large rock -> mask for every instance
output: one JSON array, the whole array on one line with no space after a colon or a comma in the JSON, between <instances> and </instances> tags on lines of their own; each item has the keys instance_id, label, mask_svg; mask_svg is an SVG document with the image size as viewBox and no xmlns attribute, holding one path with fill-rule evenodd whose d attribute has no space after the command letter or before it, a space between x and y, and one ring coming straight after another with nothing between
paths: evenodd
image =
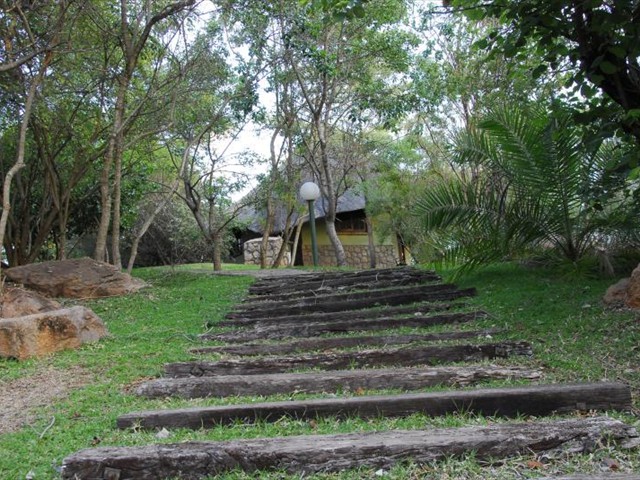
<instances>
[{"instance_id":1,"label":"large rock","mask_svg":"<svg viewBox=\"0 0 640 480\"><path fill-rule=\"evenodd\" d=\"M5 287L0 296L1 300L0 307L0 318L10 318L56 310L63 308L60 303L52 299L43 296L35 292L19 288L11 287Z\"/></svg>"},{"instance_id":2,"label":"large rock","mask_svg":"<svg viewBox=\"0 0 640 480\"><path fill-rule=\"evenodd\" d=\"M102 320L90 309L79 306L13 318L0 319L0 357L23 359L34 356L39 356L65 349L76 348L86 342L96 341L108 333Z\"/></svg>"},{"instance_id":3,"label":"large rock","mask_svg":"<svg viewBox=\"0 0 640 480\"><path fill-rule=\"evenodd\" d=\"M132 277L111 265L87 258L58 261L52 261L10 268L4 271L5 275L11 280L16 283L22 284L29 288L53 297L86 298L93 298L123 295L137 291L146 285L143 281Z\"/></svg>"},{"instance_id":4,"label":"large rock","mask_svg":"<svg viewBox=\"0 0 640 480\"><path fill-rule=\"evenodd\" d=\"M629 280L627 291L626 305L631 308L640 308L640 263L633 271Z\"/></svg>"},{"instance_id":5,"label":"large rock","mask_svg":"<svg viewBox=\"0 0 640 480\"><path fill-rule=\"evenodd\" d=\"M640 309L640 263L633 271L630 278L625 278L608 288L603 298L603 302L609 307L620 308L628 307L629 308Z\"/></svg>"}]
</instances>

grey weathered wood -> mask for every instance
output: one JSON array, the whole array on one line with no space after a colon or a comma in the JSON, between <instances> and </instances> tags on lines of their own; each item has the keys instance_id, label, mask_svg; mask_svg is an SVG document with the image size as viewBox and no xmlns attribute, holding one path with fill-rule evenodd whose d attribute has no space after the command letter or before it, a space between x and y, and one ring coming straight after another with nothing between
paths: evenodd
<instances>
[{"instance_id":1,"label":"grey weathered wood","mask_svg":"<svg viewBox=\"0 0 640 480\"><path fill-rule=\"evenodd\" d=\"M341 293L315 293L309 297L303 294L284 300L279 300L275 301L268 297L255 301L238 305L235 312L240 313L290 307L301 307L310 306L314 307L320 304L345 302L357 300L375 300L376 302L387 297L393 297L399 294L410 296L418 296L426 294L455 291L458 288L452 284L431 284L427 285L421 284L416 286L405 286L383 289L369 289L360 291Z\"/></svg>"},{"instance_id":2,"label":"grey weathered wood","mask_svg":"<svg viewBox=\"0 0 640 480\"><path fill-rule=\"evenodd\" d=\"M272 293L318 288L324 286L329 286L333 287L355 283L402 278L409 276L418 277L428 281L437 281L442 278L433 271L425 271L413 268L395 268L386 270L380 269L356 272L324 272L317 274L306 274L293 277L264 279L256 281L249 289L249 294L262 295L268 295Z\"/></svg>"},{"instance_id":3,"label":"grey weathered wood","mask_svg":"<svg viewBox=\"0 0 640 480\"><path fill-rule=\"evenodd\" d=\"M133 427L146 429L175 428L210 428L217 425L238 422L275 421L285 416L300 420L306 420L329 416L343 418L356 416L361 418L382 417L400 417L419 413L431 416L439 416L459 412L487 415L511 417L518 415L531 415L538 416L576 411L607 410L629 411L632 405L630 388L626 384L601 382L588 384L554 385L543 385L509 388L501 388L390 395L358 396L347 398L337 398L257 403L192 408L156 410L130 413L119 417L116 424L120 429Z\"/></svg>"},{"instance_id":4,"label":"grey weathered wood","mask_svg":"<svg viewBox=\"0 0 640 480\"><path fill-rule=\"evenodd\" d=\"M462 331L452 331L424 334L365 336L334 337L320 338L311 338L295 341L279 343L257 343L202 347L190 349L190 353L201 354L219 353L240 356L281 355L303 352L308 352L359 347L405 345L424 342L474 338L487 338L501 331L496 329L486 329L484 330Z\"/></svg>"},{"instance_id":5,"label":"grey weathered wood","mask_svg":"<svg viewBox=\"0 0 640 480\"><path fill-rule=\"evenodd\" d=\"M62 465L62 479L69 480L77 478L100 480L154 480L178 477L183 480L198 480L237 469L249 472L272 469L284 470L288 473L336 472L360 467L375 468L390 467L400 462L412 461L423 463L474 453L476 458L496 460L520 455L542 454L547 451L560 449L566 444L574 451L589 450L593 444L601 441L613 444L621 444L639 435L633 428L617 420L602 417L555 421L542 421L456 428L376 432L356 434L292 436L286 437L239 440L220 442L194 442L136 447L106 447L82 450L65 458Z\"/></svg>"},{"instance_id":6,"label":"grey weathered wood","mask_svg":"<svg viewBox=\"0 0 640 480\"><path fill-rule=\"evenodd\" d=\"M449 290L425 292L412 291L407 293L403 292L378 296L374 298L359 298L355 299L316 303L312 305L307 304L301 305L272 306L262 309L237 311L228 313L226 318L239 318L270 317L288 315L299 315L311 312L335 312L347 310L355 310L384 305L392 306L418 302L437 301L447 301L476 295L476 288L460 290Z\"/></svg>"},{"instance_id":7,"label":"grey weathered wood","mask_svg":"<svg viewBox=\"0 0 640 480\"><path fill-rule=\"evenodd\" d=\"M344 320L369 319L407 315L422 314L464 308L469 304L463 302L445 303L432 302L430 303L415 303L408 305L390 306L386 306L382 308L367 308L359 310L336 312L308 312L303 314L265 317L241 318L241 317L230 320L224 320L216 323L216 327L240 327L251 326L257 323L265 324L312 322L320 322Z\"/></svg>"},{"instance_id":8,"label":"grey weathered wood","mask_svg":"<svg viewBox=\"0 0 640 480\"><path fill-rule=\"evenodd\" d=\"M381 279L366 279L353 281L335 280L301 283L291 282L292 284L287 288L283 288L277 289L267 294L251 295L247 297L243 300L243 304L248 304L266 301L282 301L298 298L345 293L359 290L376 289L386 289L412 285L425 284L429 283L434 284L441 279L437 277L431 276L403 275L403 276Z\"/></svg>"},{"instance_id":9,"label":"grey weathered wood","mask_svg":"<svg viewBox=\"0 0 640 480\"><path fill-rule=\"evenodd\" d=\"M299 373L292 373L257 375L229 375L179 378L161 378L140 384L135 390L136 394L150 398L161 398L172 397L191 398L245 396L304 393L325 393L367 390L399 389L409 391L437 385L465 386L488 380L522 379L535 380L541 377L541 370L515 367L476 365L474 366L459 366L416 368L368 369Z\"/></svg>"},{"instance_id":10,"label":"grey weathered wood","mask_svg":"<svg viewBox=\"0 0 640 480\"><path fill-rule=\"evenodd\" d=\"M181 362L165 364L165 371L168 376L175 377L213 375L227 375L275 373L282 373L304 369L334 370L380 366L410 366L439 364L449 362L476 361L484 359L503 358L514 355L532 355L531 346L528 342L500 342L502 343L437 346L423 346L410 348L315 354L279 357L267 357L255 359L234 360Z\"/></svg>"},{"instance_id":11,"label":"grey weathered wood","mask_svg":"<svg viewBox=\"0 0 640 480\"><path fill-rule=\"evenodd\" d=\"M319 323L306 323L303 318L295 321L270 325L255 324L253 329L242 329L216 334L207 334L200 337L204 339L220 341L228 343L246 342L258 340L309 337L326 334L349 333L361 331L377 331L403 327L418 328L424 328L439 325L457 324L470 322L487 316L486 312L477 311L473 312L461 312L438 315L395 318L358 319Z\"/></svg>"}]
</instances>

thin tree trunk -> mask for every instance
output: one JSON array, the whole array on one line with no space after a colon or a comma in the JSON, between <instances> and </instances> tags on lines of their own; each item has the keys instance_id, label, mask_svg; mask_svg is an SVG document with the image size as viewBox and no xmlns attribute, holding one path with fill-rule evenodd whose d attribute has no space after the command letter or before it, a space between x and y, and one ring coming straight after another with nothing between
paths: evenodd
<instances>
[{"instance_id":1,"label":"thin tree trunk","mask_svg":"<svg viewBox=\"0 0 640 480\"><path fill-rule=\"evenodd\" d=\"M213 265L214 271L221 271L222 269L221 253L222 247L221 242L222 244L222 236L220 232L214 232L212 236L213 258Z\"/></svg>"},{"instance_id":2,"label":"thin tree trunk","mask_svg":"<svg viewBox=\"0 0 640 480\"><path fill-rule=\"evenodd\" d=\"M274 209L274 203L271 197L271 191L267 191L266 207L267 211L266 220L260 247L260 268L265 269L268 267L267 256L268 251L270 234L273 227L275 214Z\"/></svg>"},{"instance_id":3,"label":"thin tree trunk","mask_svg":"<svg viewBox=\"0 0 640 480\"><path fill-rule=\"evenodd\" d=\"M121 191L122 169L122 144L124 140L121 132L119 132L117 138L114 172L113 201L113 206L112 210L113 214L112 227L111 245L113 264L116 268L121 269L122 265L120 250L120 234L121 212Z\"/></svg>"},{"instance_id":4,"label":"thin tree trunk","mask_svg":"<svg viewBox=\"0 0 640 480\"><path fill-rule=\"evenodd\" d=\"M118 81L118 90L114 115L114 121L105 158L100 180L101 211L100 220L96 237L96 243L93 258L98 261L105 261L108 234L111 219L112 205L112 193L110 184L111 172L111 168L117 155L119 135L123 125L124 111L126 106L125 97L128 80L122 77Z\"/></svg>"},{"instance_id":5,"label":"thin tree trunk","mask_svg":"<svg viewBox=\"0 0 640 480\"><path fill-rule=\"evenodd\" d=\"M375 240L373 232L373 225L371 220L369 216L365 214L365 219L367 231L368 245L369 264L370 268L375 269L377 265L377 260L375 246Z\"/></svg>"},{"instance_id":6,"label":"thin tree trunk","mask_svg":"<svg viewBox=\"0 0 640 480\"><path fill-rule=\"evenodd\" d=\"M328 215L325 219L326 229L328 235L334 249L337 265L338 266L347 266L346 255L342 244L337 234L335 223L335 216L331 220Z\"/></svg>"},{"instance_id":7,"label":"thin tree trunk","mask_svg":"<svg viewBox=\"0 0 640 480\"><path fill-rule=\"evenodd\" d=\"M21 123L19 135L16 160L14 164L7 173L3 181L2 210L0 217L0 248L4 247L4 242L8 219L11 208L11 195L10 193L12 180L19 171L26 166L25 160L26 136L29 122L38 86L42 79L49 62L44 61L38 73L33 79L29 88L25 102L23 118ZM12 248L6 248L7 254ZM0 292L3 286L0 282Z\"/></svg>"},{"instance_id":8,"label":"thin tree trunk","mask_svg":"<svg viewBox=\"0 0 640 480\"><path fill-rule=\"evenodd\" d=\"M150 227L158 213L168 204L172 197L177 191L180 184L186 168L189 156L190 146L184 152L181 165L178 176L171 186L170 191L164 199L156 205L156 207L143 224L137 233L132 244L130 256L127 267L127 273L131 275L137 254L140 241Z\"/></svg>"},{"instance_id":9,"label":"thin tree trunk","mask_svg":"<svg viewBox=\"0 0 640 480\"><path fill-rule=\"evenodd\" d=\"M302 227L303 223L300 216L297 221L296 229L296 233L295 233L292 251L290 263L290 267L295 265L295 261L297 254L298 245Z\"/></svg>"}]
</instances>

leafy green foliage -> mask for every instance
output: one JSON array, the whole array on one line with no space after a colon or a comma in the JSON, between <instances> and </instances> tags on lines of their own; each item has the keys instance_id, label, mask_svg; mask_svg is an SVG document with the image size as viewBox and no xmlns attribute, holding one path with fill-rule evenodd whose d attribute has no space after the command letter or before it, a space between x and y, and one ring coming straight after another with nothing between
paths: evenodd
<instances>
[{"instance_id":1,"label":"leafy green foliage","mask_svg":"<svg viewBox=\"0 0 640 480\"><path fill-rule=\"evenodd\" d=\"M601 106L610 101L615 102L624 113L617 115L618 125L640 142L640 121L627 113L640 108L640 78L637 73L640 54L640 3L636 0L574 2L569 0L537 0L494 2L479 2L475 0L455 0L452 5L463 8L466 13L475 19L494 18L500 21L495 30L477 45L493 49L509 56L522 57L528 45L535 44L540 65L533 72L539 75L548 67L555 72L566 68L568 63L573 70L572 81L575 96L579 92L596 106ZM598 95L598 91L605 94L604 98ZM589 84L597 88L584 88ZM596 109L593 118L599 116Z\"/></svg>"},{"instance_id":2,"label":"leafy green foliage","mask_svg":"<svg viewBox=\"0 0 640 480\"><path fill-rule=\"evenodd\" d=\"M422 218L425 231L435 233L435 242L447 261L462 262L467 269L541 248L555 248L567 261L576 262L597 246L606 248L619 230L631 230L638 224L633 220L632 205L625 196L625 182L611 183L606 193L599 190L605 178L607 165L615 159L616 148L609 144L583 145L581 131L575 127L564 111L553 115L542 109L526 111L505 108L495 110L479 123L478 128L461 132L458 138L454 157L455 163L467 165L463 175L443 181L423 192L418 199L416 213Z\"/></svg>"}]
</instances>

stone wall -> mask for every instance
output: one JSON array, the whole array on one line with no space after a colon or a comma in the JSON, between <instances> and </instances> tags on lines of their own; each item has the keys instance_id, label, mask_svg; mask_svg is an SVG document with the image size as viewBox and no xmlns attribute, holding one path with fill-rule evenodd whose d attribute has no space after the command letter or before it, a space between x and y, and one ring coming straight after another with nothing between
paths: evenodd
<instances>
[{"instance_id":1,"label":"stone wall","mask_svg":"<svg viewBox=\"0 0 640 480\"><path fill-rule=\"evenodd\" d=\"M368 249L367 245L344 245L345 254L348 266L352 267L365 269L370 268ZM391 245L384 245L380 246L376 246L376 268L387 268L397 266L398 256L396 247ZM336 266L334 250L331 245L319 245L318 250L319 262L320 266ZM302 250L303 258L303 262L305 266L313 265L313 260L310 246L305 245Z\"/></svg>"},{"instance_id":2,"label":"stone wall","mask_svg":"<svg viewBox=\"0 0 640 480\"><path fill-rule=\"evenodd\" d=\"M245 241L243 248L244 252L244 263L247 264L260 265L260 248L262 240L260 237L256 239ZM267 246L267 265L270 267L277 256L282 244L283 240L281 237L270 237ZM288 250L284 255L280 266L288 266L290 261L291 255Z\"/></svg>"}]
</instances>

